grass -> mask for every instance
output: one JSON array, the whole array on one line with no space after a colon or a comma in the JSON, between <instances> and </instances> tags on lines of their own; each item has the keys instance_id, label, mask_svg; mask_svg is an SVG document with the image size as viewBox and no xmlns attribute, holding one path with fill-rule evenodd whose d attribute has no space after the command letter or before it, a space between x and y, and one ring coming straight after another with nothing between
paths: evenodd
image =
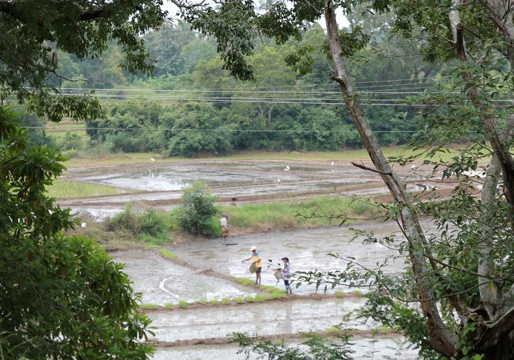
<instances>
[{"instance_id":1,"label":"grass","mask_svg":"<svg viewBox=\"0 0 514 360\"><path fill-rule=\"evenodd\" d=\"M106 195L113 195L127 193L128 191L121 189L104 185L102 185L87 183L74 181L59 179L54 180L52 185L47 188L48 196L59 199L74 198L90 197Z\"/></svg>"},{"instance_id":2,"label":"grass","mask_svg":"<svg viewBox=\"0 0 514 360\"><path fill-rule=\"evenodd\" d=\"M261 285L261 290L274 294L277 293L281 293L284 291L274 286L265 285Z\"/></svg>"},{"instance_id":3,"label":"grass","mask_svg":"<svg viewBox=\"0 0 514 360\"><path fill-rule=\"evenodd\" d=\"M346 150L335 152L266 152L262 151L240 152L234 154L223 156L208 156L212 160L228 160L232 159L236 160L255 159L284 160L298 160L307 161L311 160L342 161L350 161L369 160L369 156L366 150L361 149L355 150ZM74 158L65 162L65 166L69 168L85 166L90 166L93 157L96 166L97 164L108 165L132 164L154 162L172 162L191 161L191 159L182 157L164 158L159 154L155 153L142 153L106 154L101 157L95 157L92 152L91 157ZM412 150L399 147L382 148L386 157L390 157L407 156L413 154ZM441 153L440 158L448 160L457 154L457 150L449 149L448 152Z\"/></svg>"},{"instance_id":4,"label":"grass","mask_svg":"<svg viewBox=\"0 0 514 360\"><path fill-rule=\"evenodd\" d=\"M236 281L240 283L241 285L245 286L249 286L254 284L255 282L256 281L248 278L236 278Z\"/></svg>"},{"instance_id":5,"label":"grass","mask_svg":"<svg viewBox=\"0 0 514 360\"><path fill-rule=\"evenodd\" d=\"M205 299L198 300L190 303L184 300L179 301L178 305L174 305L169 303L164 304L164 307L169 310L174 310L178 308L183 309L187 308L196 304L204 305L211 305L215 306L224 305L240 304L249 303L260 303L269 300L274 299L278 299L286 297L286 294L282 291L279 290L272 293L266 294L258 294L254 296L241 297L237 297L233 299L228 298L224 298L220 300L214 299L209 301ZM153 304L145 304L141 305L141 309L155 309L159 307Z\"/></svg>"},{"instance_id":6,"label":"grass","mask_svg":"<svg viewBox=\"0 0 514 360\"><path fill-rule=\"evenodd\" d=\"M142 304L141 303L140 308L145 309L149 309L147 310L153 309L157 309L159 306L156 304Z\"/></svg>"},{"instance_id":7,"label":"grass","mask_svg":"<svg viewBox=\"0 0 514 360\"><path fill-rule=\"evenodd\" d=\"M157 244L145 244L144 249L147 250L152 250L159 247Z\"/></svg>"},{"instance_id":8,"label":"grass","mask_svg":"<svg viewBox=\"0 0 514 360\"><path fill-rule=\"evenodd\" d=\"M187 160L186 158L168 158L163 160L161 155L156 153L116 153L114 154L110 153L98 158L92 154L88 158L86 153L80 158L74 158L67 161L63 164L68 168L79 167L89 167L94 160L95 166L102 165L110 165L133 164L163 162L171 162Z\"/></svg>"},{"instance_id":9,"label":"grass","mask_svg":"<svg viewBox=\"0 0 514 360\"><path fill-rule=\"evenodd\" d=\"M249 204L236 207L221 207L221 213L230 213L230 224L233 229L248 229L253 232L261 232L273 230L282 230L326 226L336 226L340 224L342 219L349 218L356 220L377 216L378 210L371 204L363 200L323 196L297 202L282 202L255 204Z\"/></svg>"},{"instance_id":10,"label":"grass","mask_svg":"<svg viewBox=\"0 0 514 360\"><path fill-rule=\"evenodd\" d=\"M163 256L168 259L178 259L178 256L170 251L166 249L162 248L158 250L161 254Z\"/></svg>"}]
</instances>

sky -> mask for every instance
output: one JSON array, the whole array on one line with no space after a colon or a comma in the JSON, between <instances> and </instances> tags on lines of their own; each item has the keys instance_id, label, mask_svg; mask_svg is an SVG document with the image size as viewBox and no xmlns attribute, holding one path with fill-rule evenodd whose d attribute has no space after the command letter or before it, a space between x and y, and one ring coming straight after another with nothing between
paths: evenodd
<instances>
[{"instance_id":1,"label":"sky","mask_svg":"<svg viewBox=\"0 0 514 360\"><path fill-rule=\"evenodd\" d=\"M163 9L164 9L169 12L168 13L168 17L171 18L175 18L175 16L177 9L175 5L170 1L163 0ZM343 14L336 11L337 16L337 20L339 27L346 27L349 25L348 22ZM323 18L322 18L317 22L324 28L325 28L325 23Z\"/></svg>"}]
</instances>

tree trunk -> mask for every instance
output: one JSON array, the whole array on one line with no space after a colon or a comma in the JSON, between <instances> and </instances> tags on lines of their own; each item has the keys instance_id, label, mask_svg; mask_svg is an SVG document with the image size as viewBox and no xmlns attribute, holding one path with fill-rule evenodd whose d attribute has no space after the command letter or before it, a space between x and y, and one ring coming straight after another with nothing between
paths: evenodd
<instances>
[{"instance_id":1,"label":"tree trunk","mask_svg":"<svg viewBox=\"0 0 514 360\"><path fill-rule=\"evenodd\" d=\"M502 136L497 129L494 117L490 115L488 109L482 106L478 98L478 89L471 90L471 100L476 108L482 111L480 118L484 128L488 136L496 156L497 156L501 166L504 185L504 192L507 202L511 205L513 217L514 215L514 160L509 152L509 147L500 140ZM511 71L514 71L514 47L513 40L514 34L512 1L507 0L481 0L490 12L490 17L494 24L499 28L500 32L507 40L508 46L506 50L512 67ZM459 7L462 5L462 0L452 0L452 9L449 14L449 18L452 30L458 60L467 62L466 47L464 40L464 27L460 19ZM472 81L470 74L465 73L462 75Z\"/></svg>"},{"instance_id":2,"label":"tree trunk","mask_svg":"<svg viewBox=\"0 0 514 360\"><path fill-rule=\"evenodd\" d=\"M476 351L484 351L487 359L498 360L514 359L514 355L511 338L514 330L514 308L512 304L513 288L504 295L496 282L489 280L495 276L495 270L492 258L492 244L490 240L491 229L494 225L494 214L487 212L487 206L497 201L497 186L500 169L503 180L503 191L506 199L510 206L512 215L514 212L514 161L509 152L509 146L512 135L510 130L503 133L499 132L496 125L496 117L479 101L479 88L475 88L470 91L470 99L476 109L480 110L480 119L491 143L493 150L492 158L482 191L482 204L485 205L486 213L482 214L482 221L485 225L483 229L481 241L478 245L479 255L478 264L480 301L487 314L477 331ZM512 42L514 31L512 24L512 5L511 1L484 0L483 2L492 14L491 17L508 41L510 62L514 65ZM449 15L457 57L460 61L467 62L467 57L464 36L464 27L461 21L458 9L462 4L462 0L452 0L453 9ZM474 80L471 74L464 72L462 77L472 84ZM513 223L510 230L514 231Z\"/></svg>"},{"instance_id":3,"label":"tree trunk","mask_svg":"<svg viewBox=\"0 0 514 360\"><path fill-rule=\"evenodd\" d=\"M496 224L494 222L494 215L486 209L496 202L497 188L501 168L497 157L493 156L486 172L486 175L481 194L481 199L484 209L482 216L483 227L482 231L481 240L478 245L479 254L477 271L480 276L478 280L481 303L487 314L487 320L494 318L501 307L501 296L498 287L494 281L490 279L490 275L494 273L494 265L492 257L492 251L493 245L490 236L493 232L493 228Z\"/></svg>"},{"instance_id":4,"label":"tree trunk","mask_svg":"<svg viewBox=\"0 0 514 360\"><path fill-rule=\"evenodd\" d=\"M431 276L425 255L431 251L425 246L426 240L417 216L410 209L411 200L402 183L393 170L383 153L361 109L356 95L353 90L346 68L345 61L342 56L342 48L340 40L338 27L331 1L325 0L324 7L327 32L330 50L336 73L334 80L338 82L346 105L367 151L374 165L396 201L401 207L401 221L410 245L409 251L413 272L416 280L421 309L427 322L429 337L428 341L435 350L448 357L454 356L456 351L455 345L458 337L446 327L439 312L429 280ZM435 268L435 263L430 265Z\"/></svg>"}]
</instances>

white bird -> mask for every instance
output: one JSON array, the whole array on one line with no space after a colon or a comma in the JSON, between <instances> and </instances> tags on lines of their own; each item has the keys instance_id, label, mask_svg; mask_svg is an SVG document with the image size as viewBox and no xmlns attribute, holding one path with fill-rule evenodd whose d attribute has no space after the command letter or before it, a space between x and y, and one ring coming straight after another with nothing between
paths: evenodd
<instances>
[{"instance_id":1,"label":"white bird","mask_svg":"<svg viewBox=\"0 0 514 360\"><path fill-rule=\"evenodd\" d=\"M157 161L156 160L156 159L152 157L152 158L149 159L153 162Z\"/></svg>"},{"instance_id":2,"label":"white bird","mask_svg":"<svg viewBox=\"0 0 514 360\"><path fill-rule=\"evenodd\" d=\"M331 166L334 166L334 161L332 161L331 164Z\"/></svg>"},{"instance_id":3,"label":"white bird","mask_svg":"<svg viewBox=\"0 0 514 360\"><path fill-rule=\"evenodd\" d=\"M288 167L287 165L284 169L284 171L289 171L290 169L289 165Z\"/></svg>"}]
</instances>

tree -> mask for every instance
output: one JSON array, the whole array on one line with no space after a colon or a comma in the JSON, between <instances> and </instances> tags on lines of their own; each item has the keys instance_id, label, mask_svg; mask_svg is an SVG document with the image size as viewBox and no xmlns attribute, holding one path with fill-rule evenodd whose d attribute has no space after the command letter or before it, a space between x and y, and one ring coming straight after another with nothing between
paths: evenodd
<instances>
[{"instance_id":1,"label":"tree","mask_svg":"<svg viewBox=\"0 0 514 360\"><path fill-rule=\"evenodd\" d=\"M138 311L137 297L132 290L128 276L121 271L122 265L116 263L90 239L79 236L66 236L66 231L72 229L75 224L69 210L54 205L53 200L45 195L45 187L63 171L62 157L57 151L42 145L30 145L25 131L20 130L17 116L0 107L0 197L2 204L0 215L0 318L0 352L5 359L68 359L73 358L106 359L110 358L145 359L152 349L139 341L146 339L150 319Z\"/></svg>"},{"instance_id":2,"label":"tree","mask_svg":"<svg viewBox=\"0 0 514 360\"><path fill-rule=\"evenodd\" d=\"M148 72L153 68L147 58L143 42L140 35L162 23L164 15L161 9L159 0L119 0L115 1L103 0L92 2L88 0L67 0L57 2L50 0L11 1L3 0L0 4L0 41L1 45L0 58L0 81L3 99L10 95L15 95L20 102L25 102L40 115L47 115L50 120L59 121L64 116L72 116L78 119L84 119L90 116L98 116L100 112L98 101L91 96L63 96L59 88L48 86L47 79L49 75L60 76L58 69L59 62L58 49L70 54L80 59L99 57L105 50L110 40L116 42L123 50L125 56L121 66L130 72L139 71Z\"/></svg>"},{"instance_id":3,"label":"tree","mask_svg":"<svg viewBox=\"0 0 514 360\"><path fill-rule=\"evenodd\" d=\"M369 297L369 306L365 314L401 329L420 349L422 356L467 359L514 359L514 349L510 340L514 332L514 277L511 260L514 231L514 162L510 153L512 106L498 107L494 102L495 95L501 99L512 92L513 46L511 40L514 34L512 1L483 0L471 3L455 0L422 2L413 7L413 1L378 0L364 3L370 11L379 12L394 9L396 28L426 44L426 59L443 61L442 67L456 58L461 62L443 75L451 76L449 83L459 94L458 103L440 95L440 103L458 107L452 117L461 130L478 119L483 135L480 149L489 149L492 160L487 171L480 199L473 195L469 177L464 173L477 167L480 151L464 151L454 161L435 165L443 169L443 178L456 173L462 181L449 200L424 204L407 191L405 185L383 154L373 131L361 107L359 97L348 71L348 59L370 40L359 26L342 32L336 22L336 8L351 14L357 2L315 1L273 2L261 13L255 10L251 2L232 1L218 2L215 10L205 5L183 7L185 16L194 28L213 35L219 39L220 52L228 70L239 79L253 79L252 68L246 57L255 51L252 34L256 32L273 37L283 43L290 37L299 37L305 23L324 17L327 42L334 68L333 80L337 83L348 111L374 166L367 169L379 175L387 186L394 200L393 206L386 207L389 213L398 223L406 239L398 251L407 253L411 270L399 278L382 277L381 272L370 272L378 291ZM435 216L440 232L430 237L420 225L419 216L424 213ZM341 271L333 277L336 282L355 279L350 272ZM407 300L416 298L419 308L414 310ZM233 9L237 9L239 22L235 25ZM502 181L502 192L497 191L500 177ZM220 17L225 21L221 26L216 22ZM502 65L506 60L511 68ZM225 24L230 24L230 32Z\"/></svg>"},{"instance_id":4,"label":"tree","mask_svg":"<svg viewBox=\"0 0 514 360\"><path fill-rule=\"evenodd\" d=\"M68 210L54 205L54 199L47 197L45 189L64 169L62 156L55 149L29 143L15 115L3 106L0 111L0 241L0 356L7 359L107 359L111 358L146 359L152 351L150 346L141 342L147 338L149 319L138 311L138 296L133 292L127 275L121 271L122 265L116 263L90 239L66 234L77 224ZM0 79L2 100L14 101L14 96L31 111L57 122L66 116L81 120L102 115L98 101L89 96L62 93L55 76L62 77L58 70L59 51L81 59L99 57L111 41L118 43L125 55L122 65L127 71L151 71L140 35L163 22L160 0L91 0L40 0L18 1L0 0Z\"/></svg>"},{"instance_id":5,"label":"tree","mask_svg":"<svg viewBox=\"0 0 514 360\"><path fill-rule=\"evenodd\" d=\"M186 61L181 53L184 46L196 40L195 34L189 28L187 24L181 23L176 24L168 21L157 31L148 33L144 38L151 56L156 59L154 75L159 76L168 74L177 75L185 72Z\"/></svg>"},{"instance_id":6,"label":"tree","mask_svg":"<svg viewBox=\"0 0 514 360\"><path fill-rule=\"evenodd\" d=\"M214 204L217 198L207 191L204 184L200 182L196 182L191 185L184 188L182 198L182 213L180 217L180 223L182 228L190 234L195 235L202 235L213 236L215 232L213 224L213 216L218 212Z\"/></svg>"}]
</instances>

